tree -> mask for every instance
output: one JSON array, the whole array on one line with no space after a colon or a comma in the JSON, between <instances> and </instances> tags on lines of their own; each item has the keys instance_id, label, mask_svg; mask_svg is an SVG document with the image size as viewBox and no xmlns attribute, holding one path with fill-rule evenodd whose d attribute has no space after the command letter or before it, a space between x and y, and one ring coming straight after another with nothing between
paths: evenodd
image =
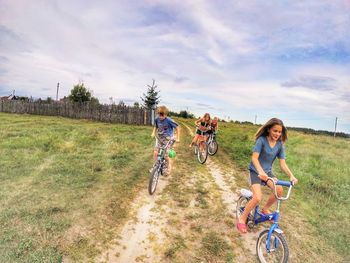
<instances>
[{"instance_id":1,"label":"tree","mask_svg":"<svg viewBox=\"0 0 350 263\"><path fill-rule=\"evenodd\" d=\"M84 83L80 83L76 85L75 85L71 91L71 93L69 96L70 101L77 102L86 102L91 101L94 103L98 103L98 99L93 97L91 93L88 89L85 88Z\"/></svg>"},{"instance_id":2,"label":"tree","mask_svg":"<svg viewBox=\"0 0 350 263\"><path fill-rule=\"evenodd\" d=\"M125 107L126 105L124 101L122 100L120 100L118 104L118 106L120 106Z\"/></svg>"},{"instance_id":3,"label":"tree","mask_svg":"<svg viewBox=\"0 0 350 263\"><path fill-rule=\"evenodd\" d=\"M91 97L90 103L94 105L99 105L100 104L98 99L95 97Z\"/></svg>"},{"instance_id":4,"label":"tree","mask_svg":"<svg viewBox=\"0 0 350 263\"><path fill-rule=\"evenodd\" d=\"M141 96L141 98L143 102L143 106L149 109L155 108L159 103L160 101L160 97L159 95L160 91L157 91L157 85L155 85L155 80L153 80L152 86L148 85L147 85L148 87L147 94L144 93L142 98Z\"/></svg>"},{"instance_id":5,"label":"tree","mask_svg":"<svg viewBox=\"0 0 350 263\"><path fill-rule=\"evenodd\" d=\"M29 98L25 96L14 96L15 98L13 99L17 100L24 101L29 101Z\"/></svg>"},{"instance_id":6,"label":"tree","mask_svg":"<svg viewBox=\"0 0 350 263\"><path fill-rule=\"evenodd\" d=\"M195 116L191 113L185 110L182 110L181 112L180 110L179 117L186 118L195 118Z\"/></svg>"},{"instance_id":7,"label":"tree","mask_svg":"<svg viewBox=\"0 0 350 263\"><path fill-rule=\"evenodd\" d=\"M134 102L134 106L135 108L139 108L140 106L139 102Z\"/></svg>"},{"instance_id":8,"label":"tree","mask_svg":"<svg viewBox=\"0 0 350 263\"><path fill-rule=\"evenodd\" d=\"M195 118L194 114L191 113L185 110L181 110L179 113L170 111L169 114L169 116L171 116L185 118L195 119Z\"/></svg>"}]
</instances>

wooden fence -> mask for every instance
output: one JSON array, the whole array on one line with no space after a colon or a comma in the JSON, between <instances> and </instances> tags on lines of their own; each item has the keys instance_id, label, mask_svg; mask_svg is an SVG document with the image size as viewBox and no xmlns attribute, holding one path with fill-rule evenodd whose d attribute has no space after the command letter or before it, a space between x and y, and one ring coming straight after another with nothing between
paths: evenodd
<instances>
[{"instance_id":1,"label":"wooden fence","mask_svg":"<svg viewBox=\"0 0 350 263\"><path fill-rule=\"evenodd\" d=\"M143 125L151 125L151 112L146 109L126 106L114 105L99 105L88 103L55 102L47 103L38 101L32 102L12 100L0 100L0 112L23 114L48 115L49 116L58 116L81 119L89 119L104 122Z\"/></svg>"}]
</instances>

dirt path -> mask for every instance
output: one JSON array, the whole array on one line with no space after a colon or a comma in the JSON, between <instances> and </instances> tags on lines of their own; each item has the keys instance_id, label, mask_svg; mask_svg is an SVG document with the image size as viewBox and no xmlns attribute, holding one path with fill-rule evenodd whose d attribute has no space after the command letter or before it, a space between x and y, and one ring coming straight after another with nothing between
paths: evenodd
<instances>
[{"instance_id":1,"label":"dirt path","mask_svg":"<svg viewBox=\"0 0 350 263\"><path fill-rule=\"evenodd\" d=\"M222 193L222 199L227 208L227 212L232 216L235 223L236 219L236 202L239 197L238 189L235 182L235 177L233 176L228 177L222 170L219 165L217 165L215 161L208 159L207 162L208 168L217 185L221 189ZM256 248L255 250L258 229L254 229L254 231L250 230L245 235L239 236L243 242L245 249L248 249L252 254L256 254ZM230 190L234 187L235 191ZM236 228L232 231L237 231Z\"/></svg>"},{"instance_id":2,"label":"dirt path","mask_svg":"<svg viewBox=\"0 0 350 263\"><path fill-rule=\"evenodd\" d=\"M209 157L206 162L209 170L216 183L222 192L222 199L227 208L227 212L235 219L236 207L236 202L239 197L238 190L235 186L236 186L235 181L235 177L231 175L229 179L221 169L219 165L218 165ZM252 252L250 253L255 253L256 235L255 231L249 231L246 235L242 236L245 246ZM187 124L183 124L186 128L192 137L194 135L191 129ZM236 189L236 192L233 192L231 189L233 185ZM228 183L230 180L230 184Z\"/></svg>"},{"instance_id":3,"label":"dirt path","mask_svg":"<svg viewBox=\"0 0 350 263\"><path fill-rule=\"evenodd\" d=\"M126 223L121 232L119 237L115 241L116 245L111 247L109 250L105 251L97 261L100 262L159 262L160 258L154 250L154 246L163 239L161 228L166 222L163 216L159 212L154 209L155 204L167 182L167 180L162 177L158 184L157 191L154 196L150 196L145 189L134 202L132 209L133 213L133 218Z\"/></svg>"},{"instance_id":4,"label":"dirt path","mask_svg":"<svg viewBox=\"0 0 350 263\"><path fill-rule=\"evenodd\" d=\"M237 261L254 262L256 234L252 233L242 237L237 232L233 223L238 195L232 188L235 188L235 178L232 174L228 174L223 170L231 168L221 166L209 158L205 165L199 165L193 155L192 151L187 151L187 144L193 134L191 128L182 122L181 125L186 129L182 133L182 137L186 136L186 141L182 140L176 166L170 177L161 177L155 195L150 196L145 188L133 202L131 219L125 224L109 249L103 252L96 262L186 262L190 261L207 262L233 262ZM188 169L194 165L199 167L189 174ZM217 248L216 242L222 244ZM220 246L226 247L222 252Z\"/></svg>"},{"instance_id":5,"label":"dirt path","mask_svg":"<svg viewBox=\"0 0 350 263\"><path fill-rule=\"evenodd\" d=\"M98 262L122 262L144 262L146 263L161 262L161 257L157 251L157 247L161 245L164 237L162 229L166 223L166 218L164 215L164 210L160 210L156 209L156 202L160 199L163 190L168 183L168 177L161 176L158 183L156 191L151 197L148 192L147 188L139 193L138 197L133 202L131 210L132 218L125 224L120 233L113 242L114 244L108 250L103 252L100 257L95 260Z\"/></svg>"}]
</instances>

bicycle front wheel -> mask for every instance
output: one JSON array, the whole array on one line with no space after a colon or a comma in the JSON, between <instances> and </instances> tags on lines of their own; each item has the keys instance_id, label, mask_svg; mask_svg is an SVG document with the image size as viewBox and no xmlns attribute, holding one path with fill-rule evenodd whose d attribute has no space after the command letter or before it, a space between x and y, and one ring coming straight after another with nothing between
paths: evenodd
<instances>
[{"instance_id":1,"label":"bicycle front wheel","mask_svg":"<svg viewBox=\"0 0 350 263\"><path fill-rule=\"evenodd\" d=\"M216 154L218 150L218 143L214 140L213 140L209 143L208 148L208 154L212 156Z\"/></svg>"},{"instance_id":2,"label":"bicycle front wheel","mask_svg":"<svg viewBox=\"0 0 350 263\"><path fill-rule=\"evenodd\" d=\"M160 174L160 170L158 166L155 166L151 173L149 181L148 191L151 196L155 191L157 186L157 185Z\"/></svg>"},{"instance_id":3,"label":"bicycle front wheel","mask_svg":"<svg viewBox=\"0 0 350 263\"><path fill-rule=\"evenodd\" d=\"M289 251L288 247L287 242L283 234L275 232L275 230L272 234L269 242L270 246L270 251L267 251L266 244L269 230L267 229L263 231L262 231L257 241L256 248L257 255L260 262L264 263L268 263L272 262L277 263L287 263L288 261L289 255Z\"/></svg>"},{"instance_id":4,"label":"bicycle front wheel","mask_svg":"<svg viewBox=\"0 0 350 263\"><path fill-rule=\"evenodd\" d=\"M205 163L207 159L208 153L207 143L205 141L201 141L198 145L198 150L197 155L198 161L202 164L204 164Z\"/></svg>"}]
</instances>

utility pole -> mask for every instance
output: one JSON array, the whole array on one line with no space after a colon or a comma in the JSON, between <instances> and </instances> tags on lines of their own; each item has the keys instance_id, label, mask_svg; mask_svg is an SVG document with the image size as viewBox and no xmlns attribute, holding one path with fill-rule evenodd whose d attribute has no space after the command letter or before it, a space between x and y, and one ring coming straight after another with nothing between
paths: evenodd
<instances>
[{"instance_id":1,"label":"utility pole","mask_svg":"<svg viewBox=\"0 0 350 263\"><path fill-rule=\"evenodd\" d=\"M256 126L257 116L258 115L255 115L255 119L254 123Z\"/></svg>"},{"instance_id":2,"label":"utility pole","mask_svg":"<svg viewBox=\"0 0 350 263\"><path fill-rule=\"evenodd\" d=\"M57 84L56 100L57 102L58 100L59 86L59 81Z\"/></svg>"},{"instance_id":3,"label":"utility pole","mask_svg":"<svg viewBox=\"0 0 350 263\"><path fill-rule=\"evenodd\" d=\"M335 125L334 138L336 137L337 124L338 118L337 116L335 120Z\"/></svg>"}]
</instances>

